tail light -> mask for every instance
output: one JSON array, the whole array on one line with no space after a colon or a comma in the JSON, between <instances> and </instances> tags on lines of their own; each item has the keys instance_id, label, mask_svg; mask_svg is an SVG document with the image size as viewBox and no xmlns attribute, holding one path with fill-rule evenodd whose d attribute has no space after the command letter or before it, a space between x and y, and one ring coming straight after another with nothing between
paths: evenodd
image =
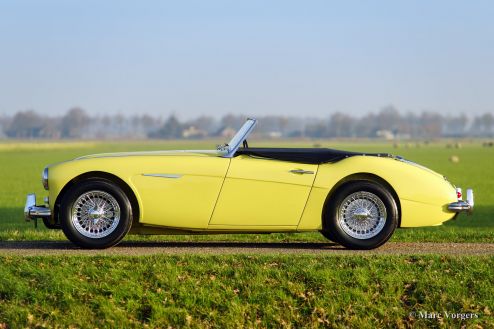
<instances>
[{"instance_id":1,"label":"tail light","mask_svg":"<svg viewBox=\"0 0 494 329\"><path fill-rule=\"evenodd\" d=\"M461 188L456 188L457 199L460 200L462 200L462 192Z\"/></svg>"}]
</instances>

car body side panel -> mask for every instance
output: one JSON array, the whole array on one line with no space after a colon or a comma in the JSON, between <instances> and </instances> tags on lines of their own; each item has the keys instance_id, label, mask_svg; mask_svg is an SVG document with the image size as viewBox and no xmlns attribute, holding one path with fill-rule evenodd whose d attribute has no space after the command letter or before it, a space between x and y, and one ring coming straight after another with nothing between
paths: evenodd
<instances>
[{"instance_id":1,"label":"car body side panel","mask_svg":"<svg viewBox=\"0 0 494 329\"><path fill-rule=\"evenodd\" d=\"M390 158L363 156L354 156L335 163L320 165L313 189L297 230L316 230L322 228L322 212L326 197L337 183L348 176L359 173L376 175L383 179L391 185L399 197L401 206L401 227L434 226L452 218L454 214L447 211L447 204L457 200L455 188L440 175L430 170Z\"/></svg>"},{"instance_id":2,"label":"car body side panel","mask_svg":"<svg viewBox=\"0 0 494 329\"><path fill-rule=\"evenodd\" d=\"M408 200L402 200L401 205L402 212L407 215L405 219L407 220L405 224L400 227L410 227L431 226L435 226L440 225L444 222L451 219L454 215L453 213L446 211L446 207L439 207L436 205Z\"/></svg>"},{"instance_id":3,"label":"car body side panel","mask_svg":"<svg viewBox=\"0 0 494 329\"><path fill-rule=\"evenodd\" d=\"M368 156L354 156L334 163L310 165L241 156L230 159L216 156L183 153L171 155L146 155L119 157L103 157L89 158L62 163L50 167L49 176L50 207L53 213L54 202L64 186L77 176L92 171L104 172L117 176L129 185L136 196L140 209L140 222L150 225L194 229L244 230L264 228L273 231L278 227L285 229L296 228L301 231L322 229L322 213L326 198L336 184L349 175L364 173L379 176L392 186L398 195L401 207L401 227L410 227L438 225L454 216L446 210L446 204L457 201L454 187L440 175L429 170L393 159ZM292 169L314 170L315 175L298 175L288 173ZM179 178L145 176L141 174L179 175ZM225 180L230 161L241 165L232 166ZM222 185L226 192L218 198ZM216 210L213 215L213 210L218 200Z\"/></svg>"},{"instance_id":4,"label":"car body side panel","mask_svg":"<svg viewBox=\"0 0 494 329\"><path fill-rule=\"evenodd\" d=\"M212 213L225 176L208 176L184 175L175 179L137 175L131 179L140 194L145 211L145 214L140 221L143 224L172 227L176 228L203 229L207 228Z\"/></svg>"},{"instance_id":5,"label":"car body side panel","mask_svg":"<svg viewBox=\"0 0 494 329\"><path fill-rule=\"evenodd\" d=\"M233 158L212 218L208 229L224 228L230 226L234 229L244 228L249 230L254 227L269 230L277 226L290 226L295 231L304 208L317 171L318 165L302 164L275 160L254 158L242 155ZM289 172L298 169L312 172L313 173L301 174Z\"/></svg>"},{"instance_id":6,"label":"car body side panel","mask_svg":"<svg viewBox=\"0 0 494 329\"><path fill-rule=\"evenodd\" d=\"M59 164L50 169L49 177L50 191L50 200L55 200L62 188L74 178L85 173L95 171L108 173L118 177L128 184L136 196L140 209L140 223L171 227L203 229L207 227L231 159L213 156L201 155L159 155L152 156L107 157L82 159Z\"/></svg>"},{"instance_id":7,"label":"car body side panel","mask_svg":"<svg viewBox=\"0 0 494 329\"><path fill-rule=\"evenodd\" d=\"M326 188L317 187L313 187L311 191L306 205L300 221L297 228L297 231L307 231L322 230L322 220L323 208L330 189Z\"/></svg>"}]
</instances>

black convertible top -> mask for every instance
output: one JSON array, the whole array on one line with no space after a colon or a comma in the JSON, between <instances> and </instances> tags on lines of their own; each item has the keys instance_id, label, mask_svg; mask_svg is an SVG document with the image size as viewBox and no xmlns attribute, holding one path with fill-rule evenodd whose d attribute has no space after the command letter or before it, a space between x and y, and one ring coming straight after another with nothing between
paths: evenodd
<instances>
[{"instance_id":1,"label":"black convertible top","mask_svg":"<svg viewBox=\"0 0 494 329\"><path fill-rule=\"evenodd\" d=\"M385 153L367 153L343 151L325 148L239 148L235 154L235 156L240 155L247 155L264 158L301 163L310 164L333 163L352 156L367 156L388 157L392 157L392 155Z\"/></svg>"}]
</instances>

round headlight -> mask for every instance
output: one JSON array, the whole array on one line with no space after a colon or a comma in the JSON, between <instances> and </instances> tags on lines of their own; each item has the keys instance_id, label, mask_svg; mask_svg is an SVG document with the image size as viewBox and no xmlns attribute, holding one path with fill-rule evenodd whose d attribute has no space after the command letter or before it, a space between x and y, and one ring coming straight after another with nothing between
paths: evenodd
<instances>
[{"instance_id":1,"label":"round headlight","mask_svg":"<svg viewBox=\"0 0 494 329\"><path fill-rule=\"evenodd\" d=\"M48 190L49 186L48 188L48 167L45 167L42 174L42 183L45 190Z\"/></svg>"}]
</instances>

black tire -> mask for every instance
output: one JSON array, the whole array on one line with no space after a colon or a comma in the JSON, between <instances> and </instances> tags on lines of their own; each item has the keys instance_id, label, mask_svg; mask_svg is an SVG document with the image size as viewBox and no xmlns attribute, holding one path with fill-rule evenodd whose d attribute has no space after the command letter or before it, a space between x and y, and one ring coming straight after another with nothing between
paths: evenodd
<instances>
[{"instance_id":1,"label":"black tire","mask_svg":"<svg viewBox=\"0 0 494 329\"><path fill-rule=\"evenodd\" d=\"M355 181L346 184L336 191L335 195L331 197L325 209L323 235L333 241L337 242L346 247L352 249L373 249L380 246L390 239L398 224L399 214L397 205L393 196L386 188L379 184L371 181ZM359 230L357 225L360 225L359 220L364 220L364 228ZM370 207L361 207L362 201Z\"/></svg>"},{"instance_id":2,"label":"black tire","mask_svg":"<svg viewBox=\"0 0 494 329\"><path fill-rule=\"evenodd\" d=\"M338 243L339 243L338 238L339 237L334 234L334 230L322 230L320 233L327 239L333 242Z\"/></svg>"},{"instance_id":3,"label":"black tire","mask_svg":"<svg viewBox=\"0 0 494 329\"><path fill-rule=\"evenodd\" d=\"M48 218L42 218L43 222L46 228L51 229L61 229L61 228L60 224L56 223L52 223L52 220Z\"/></svg>"},{"instance_id":4,"label":"black tire","mask_svg":"<svg viewBox=\"0 0 494 329\"><path fill-rule=\"evenodd\" d=\"M62 199L60 207L60 223L63 231L67 238L75 244L83 248L94 249L101 249L110 247L119 243L130 230L132 223L132 208L129 199L122 189L112 182L104 179L90 179L76 184L69 189L65 194ZM109 212L103 211L100 206L96 211L94 206L90 205L91 202L101 204L102 202ZM98 221L104 221L103 216L109 215L108 223ZM72 217L73 206L75 210L74 219ZM97 218L93 218L89 216L100 216ZM86 221L83 220L86 215Z\"/></svg>"}]
</instances>

